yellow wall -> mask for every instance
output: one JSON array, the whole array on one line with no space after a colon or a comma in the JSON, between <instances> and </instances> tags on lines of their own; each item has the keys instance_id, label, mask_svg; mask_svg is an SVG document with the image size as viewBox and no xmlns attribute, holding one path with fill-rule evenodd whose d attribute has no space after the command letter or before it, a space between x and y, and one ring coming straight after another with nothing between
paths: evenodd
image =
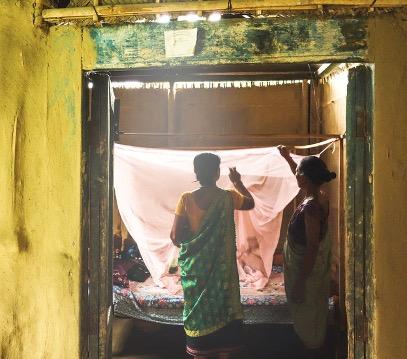
<instances>
[{"instance_id":1,"label":"yellow wall","mask_svg":"<svg viewBox=\"0 0 407 359\"><path fill-rule=\"evenodd\" d=\"M46 34L32 27L32 4L28 1L13 1L8 5L0 4L0 107L0 227L1 245L0 276L3 292L0 302L1 331L0 336L0 358L75 358L79 356L79 302L80 234L81 124L80 87L82 62L89 63L92 56L92 45L83 40L81 31L74 27L54 27ZM405 262L407 243L405 228L407 190L405 184L407 173L404 146L407 141L407 94L407 50L405 44L407 25L401 19L388 15L370 20L369 60L375 62L374 163L374 230L376 295L376 359L407 359L407 310L403 307L407 300L407 292Z\"/></svg>"},{"instance_id":2,"label":"yellow wall","mask_svg":"<svg viewBox=\"0 0 407 359\"><path fill-rule=\"evenodd\" d=\"M76 82L80 77L80 67L73 67L72 54L74 47L66 52L66 46L69 42L50 44L50 36L32 27L32 2L14 1L8 2L0 1L0 10L0 204L0 281L2 285L0 297L0 358L62 358L71 359L77 357L79 346L79 263L80 231L80 148L81 138L80 115L80 92ZM75 37L75 30L70 30L70 37Z\"/></svg>"},{"instance_id":3,"label":"yellow wall","mask_svg":"<svg viewBox=\"0 0 407 359\"><path fill-rule=\"evenodd\" d=\"M374 262L376 286L376 350L378 359L407 359L407 309L403 307L407 300L407 272L406 268L407 248L406 222L407 214L407 159L406 155L407 129L407 49L405 45L407 37L407 23L400 18L382 16L372 20L370 26L369 57L375 64L375 79L374 92L375 100L374 123L374 217L373 221L374 241Z\"/></svg>"}]
</instances>

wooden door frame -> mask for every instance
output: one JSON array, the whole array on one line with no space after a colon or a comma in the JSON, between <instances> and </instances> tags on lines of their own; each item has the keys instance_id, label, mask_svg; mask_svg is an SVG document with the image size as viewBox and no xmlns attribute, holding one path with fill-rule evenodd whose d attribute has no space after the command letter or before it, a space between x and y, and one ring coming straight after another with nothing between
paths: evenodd
<instances>
[{"instance_id":1,"label":"wooden door frame","mask_svg":"<svg viewBox=\"0 0 407 359\"><path fill-rule=\"evenodd\" d=\"M82 89L83 93L82 112L82 203L82 225L81 232L82 236L81 297L81 323L80 352L81 358L100 359L110 359L111 347L111 331L113 315L112 292L112 245L113 231L112 227L113 205L113 159L112 154L114 137L112 119L113 108L110 102L110 75L105 72L88 72L83 74ZM88 85L93 84L93 89Z\"/></svg>"},{"instance_id":2,"label":"wooden door frame","mask_svg":"<svg viewBox=\"0 0 407 359\"><path fill-rule=\"evenodd\" d=\"M348 318L348 334L350 359L373 358L373 326L374 300L373 264L373 173L373 85L374 79L373 67L368 65L362 65L349 70L349 77L346 109L346 153L347 167L345 215L346 225L346 242L348 251L347 276L347 292L346 299Z\"/></svg>"}]
</instances>

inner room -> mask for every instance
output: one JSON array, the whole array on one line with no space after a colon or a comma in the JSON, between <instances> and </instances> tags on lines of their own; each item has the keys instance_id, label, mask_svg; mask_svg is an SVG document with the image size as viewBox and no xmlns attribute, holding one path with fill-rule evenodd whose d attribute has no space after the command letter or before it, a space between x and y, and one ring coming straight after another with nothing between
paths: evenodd
<instances>
[{"instance_id":1,"label":"inner room","mask_svg":"<svg viewBox=\"0 0 407 359\"><path fill-rule=\"evenodd\" d=\"M115 71L111 73L112 123L115 143L113 152L115 200L113 210L113 302L114 306L113 355L145 354L158 358L186 358L182 325L183 296L179 281L178 251L169 238L177 198L184 192L199 187L194 182L192 156L201 152L211 152L240 159L236 164L249 191L253 191L262 211L237 220L237 251L241 296L243 306L248 358L269 358L271 352L281 358L295 358L299 349L288 310L284 286L283 247L290 219L296 207L303 199L296 184L294 175L288 176L289 167L279 155L276 146L285 145L298 157L310 155L320 156L337 178L322 187L330 200L328 235L331 242L331 282L328 327L325 349L326 358L346 358L345 273L346 269L345 212L347 166L346 161L346 125L349 71L367 65L344 63L289 64L197 67L166 70L149 68L130 71ZM233 187L221 163L221 187ZM268 168L272 163L284 169L275 179ZM190 170L188 181L177 180L175 172ZM163 220L166 224L156 229Z\"/></svg>"}]
</instances>

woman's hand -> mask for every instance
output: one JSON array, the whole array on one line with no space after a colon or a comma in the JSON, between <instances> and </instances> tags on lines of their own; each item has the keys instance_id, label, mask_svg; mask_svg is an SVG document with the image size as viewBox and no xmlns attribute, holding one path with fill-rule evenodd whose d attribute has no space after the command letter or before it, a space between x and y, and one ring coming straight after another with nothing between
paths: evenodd
<instances>
[{"instance_id":1,"label":"woman's hand","mask_svg":"<svg viewBox=\"0 0 407 359\"><path fill-rule=\"evenodd\" d=\"M293 301L298 304L303 303L305 299L305 282L302 280L297 280L293 288L292 293Z\"/></svg>"},{"instance_id":2,"label":"woman's hand","mask_svg":"<svg viewBox=\"0 0 407 359\"><path fill-rule=\"evenodd\" d=\"M289 147L287 147L283 145L278 145L280 146L277 146L278 151L279 149L280 154L283 158L287 158L290 157L290 152L288 148Z\"/></svg>"},{"instance_id":3,"label":"woman's hand","mask_svg":"<svg viewBox=\"0 0 407 359\"><path fill-rule=\"evenodd\" d=\"M236 167L231 167L233 168L229 168L229 178L233 184L239 183L241 181L241 177L240 173L236 170Z\"/></svg>"},{"instance_id":4,"label":"woman's hand","mask_svg":"<svg viewBox=\"0 0 407 359\"><path fill-rule=\"evenodd\" d=\"M282 157L286 160L289 165L291 170L294 175L296 174L297 163L293 160L290 154L289 148L283 145L280 145L276 147L279 151Z\"/></svg>"},{"instance_id":5,"label":"woman's hand","mask_svg":"<svg viewBox=\"0 0 407 359\"><path fill-rule=\"evenodd\" d=\"M255 204L253 198L251 194L247 189L241 180L241 175L236 169L236 167L231 167L233 168L229 168L229 177L235 188L244 198L243 202L240 208L236 208L236 209L243 210L249 210L253 209Z\"/></svg>"}]
</instances>

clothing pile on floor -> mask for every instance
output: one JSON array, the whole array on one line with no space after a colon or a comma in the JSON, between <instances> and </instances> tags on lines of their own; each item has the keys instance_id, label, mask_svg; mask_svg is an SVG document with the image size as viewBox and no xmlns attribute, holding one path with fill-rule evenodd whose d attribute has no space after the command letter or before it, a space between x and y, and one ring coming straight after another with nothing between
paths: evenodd
<instances>
[{"instance_id":1,"label":"clothing pile on floor","mask_svg":"<svg viewBox=\"0 0 407 359\"><path fill-rule=\"evenodd\" d=\"M129 280L137 282L144 282L149 276L150 278L150 273L147 268L143 260L139 251L136 242L131 244L127 245L123 251L121 251L116 248L114 249L113 270L113 285L119 286L123 288L129 288Z\"/></svg>"}]
</instances>

